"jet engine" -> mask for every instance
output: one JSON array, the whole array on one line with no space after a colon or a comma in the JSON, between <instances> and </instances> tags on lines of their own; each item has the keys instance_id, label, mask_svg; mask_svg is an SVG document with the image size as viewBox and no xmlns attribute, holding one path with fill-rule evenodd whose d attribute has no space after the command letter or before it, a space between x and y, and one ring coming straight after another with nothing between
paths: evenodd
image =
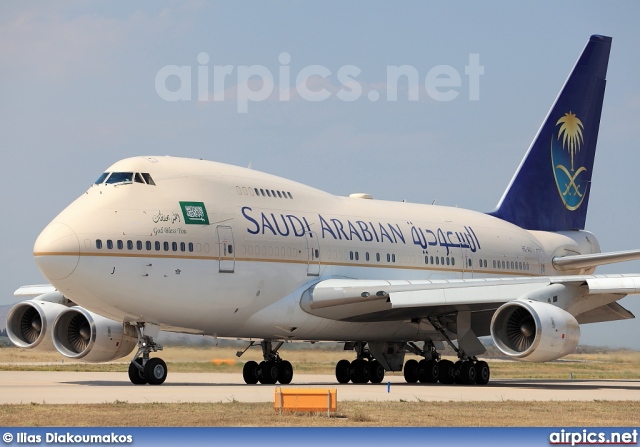
<instances>
[{"instance_id":1,"label":"jet engine","mask_svg":"<svg viewBox=\"0 0 640 447\"><path fill-rule=\"evenodd\" d=\"M78 306L74 306L66 309L58 315L53 324L52 335L54 346L61 354L69 358L94 363L111 361L127 355L137 346L137 335L133 327L98 315Z\"/></svg>"},{"instance_id":2,"label":"jet engine","mask_svg":"<svg viewBox=\"0 0 640 447\"><path fill-rule=\"evenodd\" d=\"M62 312L69 308L58 302L47 301L47 295L42 295L40 299L30 300L19 303L12 307L7 315L6 322L7 335L13 344L21 348L28 348L41 351L53 351L52 332L53 321ZM54 292L57 296L52 298L63 298L61 294Z\"/></svg>"},{"instance_id":3,"label":"jet engine","mask_svg":"<svg viewBox=\"0 0 640 447\"><path fill-rule=\"evenodd\" d=\"M503 353L518 360L534 362L543 362L557 359L572 352L578 344L580 336L580 329L577 320L569 313L558 307L548 303L528 300L516 300L503 305L494 313L490 327L491 335L496 346Z\"/></svg>"}]
</instances>

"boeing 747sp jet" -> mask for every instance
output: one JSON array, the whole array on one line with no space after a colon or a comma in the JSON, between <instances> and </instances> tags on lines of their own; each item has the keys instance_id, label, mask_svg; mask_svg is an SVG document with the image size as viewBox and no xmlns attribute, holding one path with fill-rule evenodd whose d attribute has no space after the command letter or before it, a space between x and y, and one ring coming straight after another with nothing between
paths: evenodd
<instances>
[{"instance_id":1,"label":"boeing 747sp jet","mask_svg":"<svg viewBox=\"0 0 640 447\"><path fill-rule=\"evenodd\" d=\"M109 167L84 194L62 211L41 233L34 244L35 261L51 285L21 287L15 295L36 297L13 306L7 318L8 336L17 347L57 351L69 358L100 363L133 354L128 375L133 384L163 384L167 375L166 363L151 354L163 349L155 340L160 330L242 339L261 345L264 362L246 362L242 373L247 384L291 383L293 366L278 354L283 343L291 341L339 341L355 358L338 362L335 375L339 383L380 383L387 371L403 371L407 382L486 384L491 376L488 364L477 357L486 351L477 337L490 335L498 349L513 359L535 362L551 361L572 352L579 342L581 324L634 318L617 300L640 291L639 275L593 275L598 265L640 258L640 250L602 254L596 236L584 230L611 43L611 37L592 35L497 207L489 213L447 207L375 200L366 193L340 197L276 176L209 161L146 155L122 160ZM438 355L445 342L452 346L460 359L456 364ZM404 361L406 352L416 354L424 359Z\"/></svg>"}]
</instances>

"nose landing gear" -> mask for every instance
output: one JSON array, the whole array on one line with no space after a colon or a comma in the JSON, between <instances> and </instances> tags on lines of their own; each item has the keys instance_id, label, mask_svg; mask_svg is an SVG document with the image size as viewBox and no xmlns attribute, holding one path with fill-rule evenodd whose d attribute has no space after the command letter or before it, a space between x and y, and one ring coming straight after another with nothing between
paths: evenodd
<instances>
[{"instance_id":1,"label":"nose landing gear","mask_svg":"<svg viewBox=\"0 0 640 447\"><path fill-rule=\"evenodd\" d=\"M166 379L168 370L165 362L159 358L149 358L150 352L156 352L164 349L163 347L154 341L152 337L144 334L145 323L140 323L136 325L138 337L138 348L130 363L128 370L128 375L131 382L135 385L141 385L145 384L156 385L161 385Z\"/></svg>"}]
</instances>

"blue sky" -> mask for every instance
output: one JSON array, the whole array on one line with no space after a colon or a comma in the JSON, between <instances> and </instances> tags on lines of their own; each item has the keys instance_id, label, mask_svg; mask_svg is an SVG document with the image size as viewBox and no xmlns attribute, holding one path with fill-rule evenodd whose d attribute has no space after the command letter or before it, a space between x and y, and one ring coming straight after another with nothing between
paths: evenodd
<instances>
[{"instance_id":1,"label":"blue sky","mask_svg":"<svg viewBox=\"0 0 640 447\"><path fill-rule=\"evenodd\" d=\"M483 211L492 211L591 33L611 35L613 42L587 225L597 236L604 251L640 248L636 195L640 188L637 172L640 161L640 55L640 5L636 2L398 2L326 2L274 1L270 2L84 1L4 1L0 7L0 137L3 161L0 167L0 189L6 206L0 229L4 236L3 267L0 271L0 303L13 302L12 293L19 285L44 282L32 259L33 242L41 229L115 160L135 155L170 155L203 158L244 166L286 177L341 195L364 191L378 198L458 206ZM314 86L332 93L325 101L309 101L293 93L289 101L280 100L278 89L265 101L248 102L248 113L238 113L236 84L240 67L261 66L273 74L277 86L284 66L292 78L309 65L325 66L332 74ZM405 84L400 85L397 102L386 99L387 66L413 66L422 84L432 68L446 64L462 76L456 99L437 102L420 87L417 101L409 101ZM583 326L583 344L640 347L637 321ZM172 65L192 68L192 101L164 101L158 93L155 80L160 69ZM208 69L228 65L234 69L225 82L225 101L197 101L198 54L209 55ZM346 66L358 67L362 96L353 102L339 99L338 70ZM469 100L469 78L463 73L471 54L478 54L485 73L480 77L478 101ZM598 272L640 272L639 261L601 268ZM628 297L621 303L640 316L640 298ZM368 99L370 89L381 93L378 102ZM289 53L290 63L281 64L280 53ZM175 76L165 85L176 89Z\"/></svg>"}]
</instances>

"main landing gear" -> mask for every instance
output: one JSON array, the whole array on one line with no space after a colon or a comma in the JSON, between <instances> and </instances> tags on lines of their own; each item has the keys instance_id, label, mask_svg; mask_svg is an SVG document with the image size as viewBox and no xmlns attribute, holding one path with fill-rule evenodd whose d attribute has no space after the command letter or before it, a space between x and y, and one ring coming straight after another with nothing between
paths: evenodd
<instances>
[{"instance_id":1,"label":"main landing gear","mask_svg":"<svg viewBox=\"0 0 640 447\"><path fill-rule=\"evenodd\" d=\"M160 385L166 380L167 374L167 365L161 358L149 358L150 351L156 352L164 348L152 340L152 336L144 335L144 324L138 324L136 328L138 335L138 349L129 366L128 373L130 381L136 385L150 384L151 385Z\"/></svg>"},{"instance_id":2,"label":"main landing gear","mask_svg":"<svg viewBox=\"0 0 640 447\"><path fill-rule=\"evenodd\" d=\"M451 344L456 351L460 359L455 363L446 359L441 359L432 342L426 342L424 350L419 348L413 343L408 343L408 349L412 352L425 358L419 361L411 359L406 362L403 369L404 376L407 383L434 383L438 382L448 385L452 384L479 385L485 385L489 382L490 376L490 370L488 364L483 361L478 361L477 358L467 356L460 350L455 345Z\"/></svg>"},{"instance_id":3,"label":"main landing gear","mask_svg":"<svg viewBox=\"0 0 640 447\"><path fill-rule=\"evenodd\" d=\"M293 368L290 362L281 359L277 352L284 342L280 341L273 349L271 341L263 340L261 343L264 361L258 363L254 361L250 361L246 362L243 368L243 377L246 384L255 384L259 382L262 384L274 384L278 382L281 384L289 384L293 377ZM237 352L238 357L242 355L245 351L255 343L251 341L249 345L244 351Z\"/></svg>"},{"instance_id":4,"label":"main landing gear","mask_svg":"<svg viewBox=\"0 0 640 447\"><path fill-rule=\"evenodd\" d=\"M366 342L357 342L354 348L357 352L357 356L356 360L350 362L347 360L341 360L337 363L335 371L336 378L339 383L344 384L351 382L355 384L363 384L368 382L375 383L381 383L385 375L385 368L374 358L366 347Z\"/></svg>"}]
</instances>

